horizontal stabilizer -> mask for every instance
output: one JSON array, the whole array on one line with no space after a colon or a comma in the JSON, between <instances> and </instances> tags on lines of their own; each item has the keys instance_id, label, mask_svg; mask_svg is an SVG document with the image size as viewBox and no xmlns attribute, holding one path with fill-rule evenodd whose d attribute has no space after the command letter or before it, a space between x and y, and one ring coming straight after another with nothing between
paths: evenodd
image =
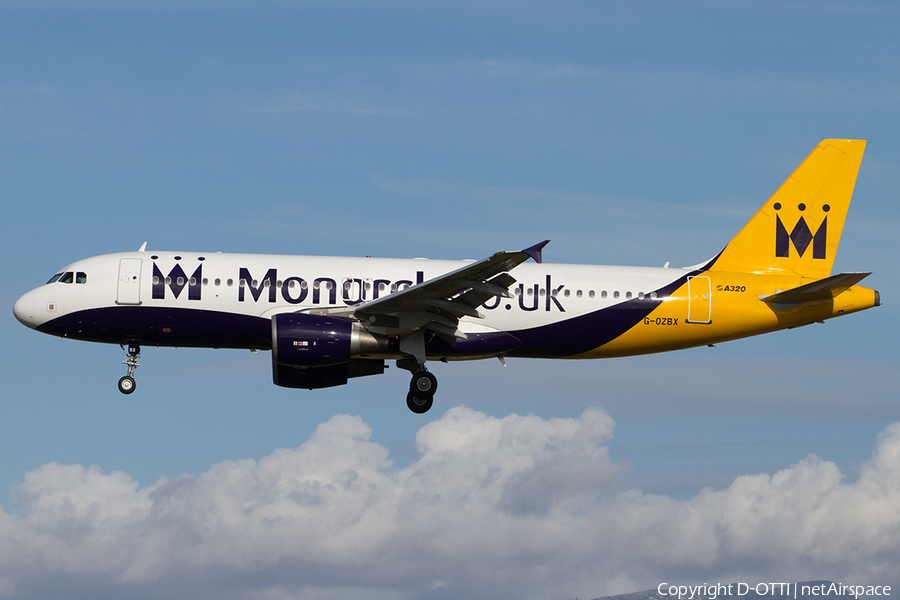
<instances>
[{"instance_id":1,"label":"horizontal stabilizer","mask_svg":"<svg viewBox=\"0 0 900 600\"><path fill-rule=\"evenodd\" d=\"M831 276L824 279L789 290L776 293L760 299L768 303L787 304L796 304L807 302L832 299L872 273L843 273Z\"/></svg>"}]
</instances>

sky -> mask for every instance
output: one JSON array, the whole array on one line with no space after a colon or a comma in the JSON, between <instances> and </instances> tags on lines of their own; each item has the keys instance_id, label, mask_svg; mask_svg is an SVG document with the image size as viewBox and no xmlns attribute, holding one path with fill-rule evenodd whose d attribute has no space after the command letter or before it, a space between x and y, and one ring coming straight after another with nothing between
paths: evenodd
<instances>
[{"instance_id":1,"label":"sky","mask_svg":"<svg viewBox=\"0 0 900 600\"><path fill-rule=\"evenodd\" d=\"M893 2L765 1L506 2L308 1L0 0L0 298L7 309L0 321L0 598L382 599L433 598L585 599L676 583L830 580L900 588L900 311L897 185L900 180L900 10ZM11 314L15 300L76 259L141 247L155 250L474 259L548 240L545 262L688 266L715 256L822 138L869 140L833 272L872 271L863 284L881 291L883 306L821 324L679 353L599 361L512 360L432 365L441 385L430 413L415 416L404 405L408 374L393 367L384 375L312 392L273 386L269 352L144 348L134 395L121 396L115 383L125 372L120 348L43 336L20 325Z\"/></svg>"}]
</instances>

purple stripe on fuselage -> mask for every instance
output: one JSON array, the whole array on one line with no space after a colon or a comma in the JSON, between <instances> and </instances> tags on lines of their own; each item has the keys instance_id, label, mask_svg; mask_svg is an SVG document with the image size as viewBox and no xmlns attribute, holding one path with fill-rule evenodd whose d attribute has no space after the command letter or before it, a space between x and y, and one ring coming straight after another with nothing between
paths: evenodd
<instances>
[{"instance_id":1,"label":"purple stripe on fuselage","mask_svg":"<svg viewBox=\"0 0 900 600\"><path fill-rule=\"evenodd\" d=\"M36 328L41 332L73 339L116 344L135 342L145 345L180 347L245 348L271 349L271 319L223 312L194 309L133 306L118 306L86 310L65 315L47 322Z\"/></svg>"},{"instance_id":2,"label":"purple stripe on fuselage","mask_svg":"<svg viewBox=\"0 0 900 600\"><path fill-rule=\"evenodd\" d=\"M631 299L616 305L573 318L540 327L507 332L521 341L521 346L507 355L513 357L546 358L561 358L584 353L597 348L615 339L639 323L661 304L673 292L686 283L688 277L695 275L702 271L698 270L686 274L670 284L656 290L657 299L650 299L649 293L642 299Z\"/></svg>"}]
</instances>

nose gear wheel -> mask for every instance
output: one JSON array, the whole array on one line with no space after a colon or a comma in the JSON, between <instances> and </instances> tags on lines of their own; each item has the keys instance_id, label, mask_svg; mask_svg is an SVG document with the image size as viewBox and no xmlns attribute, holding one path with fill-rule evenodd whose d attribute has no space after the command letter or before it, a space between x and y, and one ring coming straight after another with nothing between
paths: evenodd
<instances>
[{"instance_id":1,"label":"nose gear wheel","mask_svg":"<svg viewBox=\"0 0 900 600\"><path fill-rule=\"evenodd\" d=\"M122 362L128 367L127 375L119 379L118 384L118 388L120 392L127 395L133 393L136 388L136 382L133 375L139 364L138 360L140 356L140 346L136 344L129 344L127 350L124 345L119 345L128 358Z\"/></svg>"}]
</instances>

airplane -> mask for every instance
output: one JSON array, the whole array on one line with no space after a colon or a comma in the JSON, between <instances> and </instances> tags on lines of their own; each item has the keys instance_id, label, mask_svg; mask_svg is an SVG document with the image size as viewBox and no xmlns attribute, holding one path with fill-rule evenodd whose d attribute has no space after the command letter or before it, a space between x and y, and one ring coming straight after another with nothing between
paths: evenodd
<instances>
[{"instance_id":1,"label":"airplane","mask_svg":"<svg viewBox=\"0 0 900 600\"><path fill-rule=\"evenodd\" d=\"M427 361L455 361L507 357L579 359L631 356L708 345L822 321L881 305L879 292L857 285L869 272L830 274L864 151L866 140L827 139L821 142L717 256L685 269L543 263L545 241L519 251L498 252L479 261L262 255L209 252L150 252L145 241L139 250L86 258L63 268L44 285L24 294L14 305L15 318L28 327L58 337L121 345L128 373L118 381L119 391L128 395L137 389L134 376L142 346L228 348L271 351L274 384L290 388L316 389L347 384L349 379L384 373L388 359L412 373L407 399L408 408L419 415L431 409L438 381L426 367Z\"/></svg>"}]
</instances>

